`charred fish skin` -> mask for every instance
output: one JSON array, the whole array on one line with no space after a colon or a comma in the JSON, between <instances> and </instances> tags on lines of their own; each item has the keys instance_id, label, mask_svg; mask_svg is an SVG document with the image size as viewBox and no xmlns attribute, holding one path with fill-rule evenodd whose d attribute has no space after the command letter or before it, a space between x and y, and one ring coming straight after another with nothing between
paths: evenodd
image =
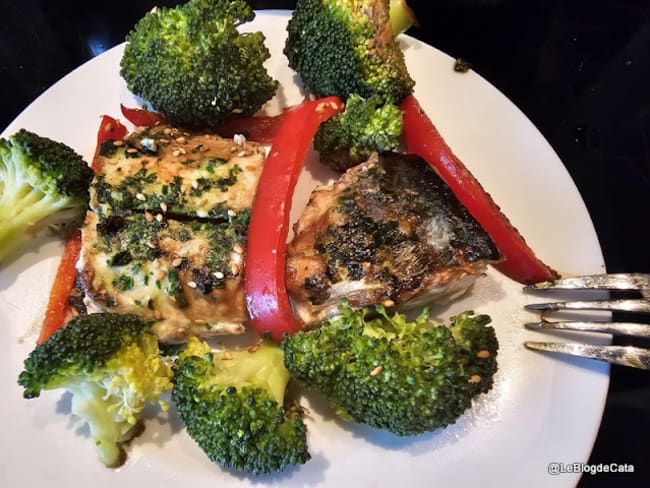
<instances>
[{"instance_id":1,"label":"charred fish skin","mask_svg":"<svg viewBox=\"0 0 650 488\"><path fill-rule=\"evenodd\" d=\"M299 315L306 324L325 318L344 297L354 306L365 306L381 303L401 305L411 301L455 296L465 291L479 274L484 272L487 263L499 260L501 256L491 238L460 203L449 188L424 160L414 155L388 153L353 168L332 185L315 190L305 211L294 227L294 240L289 244L287 264L288 287Z\"/></svg>"}]
</instances>

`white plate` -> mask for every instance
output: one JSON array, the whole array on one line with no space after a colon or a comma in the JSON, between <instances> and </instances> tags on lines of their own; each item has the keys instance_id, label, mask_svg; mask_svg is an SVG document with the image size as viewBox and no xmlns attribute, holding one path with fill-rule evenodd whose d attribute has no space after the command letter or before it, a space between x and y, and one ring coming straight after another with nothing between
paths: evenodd
<instances>
[{"instance_id":1,"label":"white plate","mask_svg":"<svg viewBox=\"0 0 650 488\"><path fill-rule=\"evenodd\" d=\"M3 422L0 450L0 486L121 486L198 487L255 485L310 486L497 486L574 486L579 476L571 474L549 476L546 466L552 462L586 462L597 432L608 387L608 367L601 363L576 360L561 360L524 350L524 339L544 337L524 329L522 324L532 318L521 307L532 299L523 295L520 286L491 270L466 299L434 311L441 319L468 307L492 315L501 346L495 388L476 402L474 408L448 429L413 438L402 438L337 421L326 407L308 396L304 401L312 415L307 419L312 461L281 474L261 479L232 473L211 464L184 432L175 416L148 419L145 434L131 443L127 465L114 471L100 465L86 430L69 416L69 398L57 391L44 393L39 400L24 400L16 381L24 359L32 348L61 249L59 242L35 243L23 256L0 271L0 344L4 345L0 360L0 416ZM516 107L475 72L455 73L452 58L407 36L402 41L410 70L417 82L416 95L452 147L518 227L541 258L565 274L605 271L598 240L581 198L560 160L538 131ZM118 46L78 68L45 92L6 129L4 137L23 127L65 142L91 158L100 114L119 116L119 102L134 106L136 102L117 73L123 46ZM283 85L276 104L295 104L301 96L282 53L287 12L262 11L248 29L263 29L273 56L269 67ZM304 172L297 191L296 212L301 209L313 181L311 172Z\"/></svg>"}]
</instances>

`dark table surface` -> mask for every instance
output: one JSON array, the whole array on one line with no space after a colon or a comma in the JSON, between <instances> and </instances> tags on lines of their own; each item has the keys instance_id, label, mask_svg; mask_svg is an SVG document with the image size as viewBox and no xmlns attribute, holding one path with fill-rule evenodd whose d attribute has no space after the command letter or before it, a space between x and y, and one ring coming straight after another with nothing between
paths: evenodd
<instances>
[{"instance_id":1,"label":"dark table surface","mask_svg":"<svg viewBox=\"0 0 650 488\"><path fill-rule=\"evenodd\" d=\"M458 58L470 61L471 67L511 99L541 131L568 169L586 203L601 244L608 271L650 272L648 221L650 214L650 2L643 0L409 0L422 25L408 33ZM177 1L114 0L107 2L0 0L3 17L0 32L0 124L1 130L47 87L88 59L123 41L128 30L153 5L175 5ZM580 487L621 486L650 487L650 373L613 366L609 393L600 431L591 456L590 463L626 463L635 465L635 474L582 476ZM292 8L294 1L250 1L254 8Z\"/></svg>"}]
</instances>

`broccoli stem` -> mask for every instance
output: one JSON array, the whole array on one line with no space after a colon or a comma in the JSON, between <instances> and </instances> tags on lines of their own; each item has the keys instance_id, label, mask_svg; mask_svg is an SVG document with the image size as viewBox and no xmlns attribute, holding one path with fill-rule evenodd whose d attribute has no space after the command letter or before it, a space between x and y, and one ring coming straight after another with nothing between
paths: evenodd
<instances>
[{"instance_id":1,"label":"broccoli stem","mask_svg":"<svg viewBox=\"0 0 650 488\"><path fill-rule=\"evenodd\" d=\"M79 212L72 207L69 212L65 212L66 202L52 198L35 189L25 193L25 185L22 185L19 189L3 196L0 202L0 219L4 221L0 229L0 262L13 251L30 239L30 234L34 234L46 226L65 221Z\"/></svg>"},{"instance_id":2,"label":"broccoli stem","mask_svg":"<svg viewBox=\"0 0 650 488\"><path fill-rule=\"evenodd\" d=\"M122 464L125 454L119 443L129 438L134 426L128 423L126 427L124 423L118 420L119 416L111 409L111 404L104 398L105 392L100 386L89 383L80 383L69 388L73 394L71 408L72 413L84 419L94 419L88 423L91 436L94 440L98 455L103 464L108 467L116 467Z\"/></svg>"},{"instance_id":3,"label":"broccoli stem","mask_svg":"<svg viewBox=\"0 0 650 488\"><path fill-rule=\"evenodd\" d=\"M390 0L390 11L389 15L394 37L396 37L403 32L412 26L417 26L418 24L415 14L411 8L407 4L406 0Z\"/></svg>"}]
</instances>

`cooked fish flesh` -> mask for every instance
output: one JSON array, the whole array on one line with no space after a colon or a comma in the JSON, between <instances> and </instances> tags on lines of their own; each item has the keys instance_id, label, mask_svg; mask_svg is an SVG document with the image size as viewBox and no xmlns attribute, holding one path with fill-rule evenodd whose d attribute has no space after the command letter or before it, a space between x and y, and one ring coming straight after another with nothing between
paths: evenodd
<instances>
[{"instance_id":1,"label":"cooked fish flesh","mask_svg":"<svg viewBox=\"0 0 650 488\"><path fill-rule=\"evenodd\" d=\"M110 311L118 313L133 313L156 321L155 330L162 342L177 342L186 340L192 335L204 336L242 333L247 319L242 282L243 256L248 216L242 213L237 221L211 222L166 220L149 222L141 213L119 216L114 214L101 221L95 212L89 212L86 219L82 239L82 255L79 268L81 279L85 286L86 304L90 311Z\"/></svg>"},{"instance_id":2,"label":"cooked fish flesh","mask_svg":"<svg viewBox=\"0 0 650 488\"><path fill-rule=\"evenodd\" d=\"M107 141L100 149L97 161L97 175L91 187L90 208L104 213L143 210L193 217L223 219L225 210L249 209L265 155L265 148L243 138L227 139L208 134L194 134L163 125L140 130L131 134L123 141Z\"/></svg>"},{"instance_id":3,"label":"cooked fish flesh","mask_svg":"<svg viewBox=\"0 0 650 488\"><path fill-rule=\"evenodd\" d=\"M287 249L287 285L296 313L306 325L314 324L335 313L341 300L346 299L353 307L362 307L381 303L402 308L434 301L448 300L464 293L485 270L487 264L500 258L499 252L490 237L458 201L449 188L426 162L417 156L393 153L374 158L347 171L333 184L315 188L304 212L294 227L294 236Z\"/></svg>"},{"instance_id":4,"label":"cooked fish flesh","mask_svg":"<svg viewBox=\"0 0 650 488\"><path fill-rule=\"evenodd\" d=\"M91 204L82 229L82 249L78 269L85 296L85 303L89 312L107 311L136 314L155 321L154 329L162 342L182 342L195 335L203 337L244 332L247 319L242 280L245 260L245 247L251 206L265 154L263 147L247 141L226 139L210 135L195 135L165 126L136 132L122 141L109 141L102 147L96 176L91 186Z\"/></svg>"}]
</instances>

